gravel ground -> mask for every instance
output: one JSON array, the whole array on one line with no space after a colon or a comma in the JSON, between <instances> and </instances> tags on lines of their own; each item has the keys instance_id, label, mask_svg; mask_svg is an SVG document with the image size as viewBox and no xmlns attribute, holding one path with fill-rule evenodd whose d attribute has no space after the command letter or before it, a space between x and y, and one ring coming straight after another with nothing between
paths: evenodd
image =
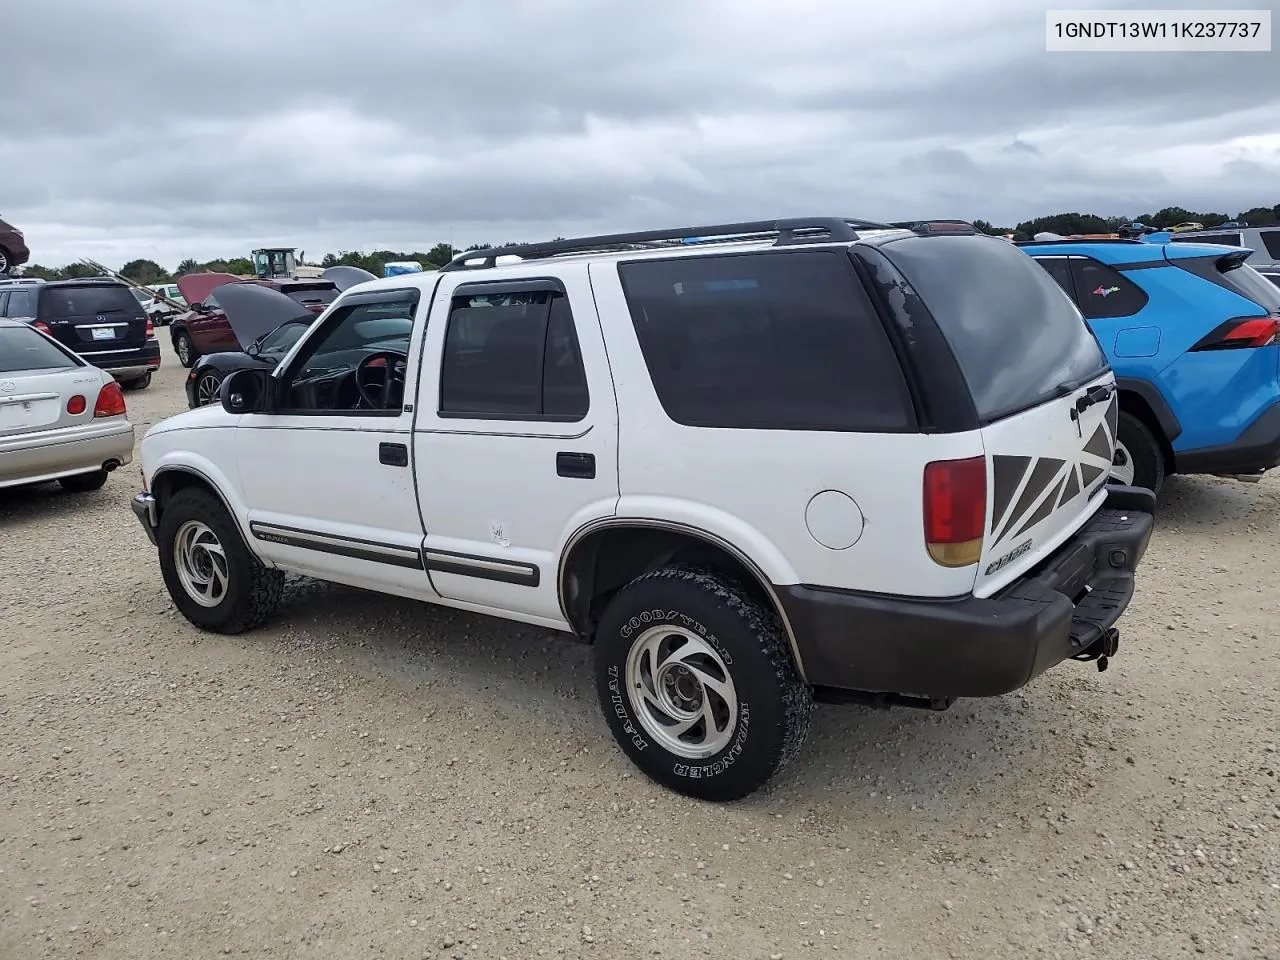
<instances>
[{"instance_id":1,"label":"gravel ground","mask_svg":"<svg viewBox=\"0 0 1280 960\"><path fill-rule=\"evenodd\" d=\"M155 556L127 506L136 486L136 465L115 474L101 492L74 497L52 486L0 496L0 958L301 957L935 957L1280 958L1280 664L1273 627L1280 602L1280 478L1258 484L1174 478L1110 671L1067 663L1011 697L960 703L944 714L822 706L801 759L766 790L732 807L701 804L667 793L631 771L597 715L586 648L520 626L304 580L292 584L285 607L266 628L235 639L200 633L175 614L162 585ZM127 396L140 438L147 425L182 408L182 370L169 353L151 389Z\"/></svg>"}]
</instances>

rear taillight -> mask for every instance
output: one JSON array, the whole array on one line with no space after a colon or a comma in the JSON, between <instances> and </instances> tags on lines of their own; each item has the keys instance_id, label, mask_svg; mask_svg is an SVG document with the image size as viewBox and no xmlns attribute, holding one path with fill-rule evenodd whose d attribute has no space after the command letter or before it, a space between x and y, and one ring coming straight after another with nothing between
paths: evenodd
<instances>
[{"instance_id":1,"label":"rear taillight","mask_svg":"<svg viewBox=\"0 0 1280 960\"><path fill-rule=\"evenodd\" d=\"M127 411L123 392L118 384L113 380L104 385L99 392L95 405L94 412L94 418L111 417L125 415Z\"/></svg>"},{"instance_id":2,"label":"rear taillight","mask_svg":"<svg viewBox=\"0 0 1280 960\"><path fill-rule=\"evenodd\" d=\"M982 552L986 520L986 457L979 456L961 460L934 461L925 466L923 484L923 507L925 540L929 555L938 564L949 567L967 566L978 562Z\"/></svg>"},{"instance_id":3,"label":"rear taillight","mask_svg":"<svg viewBox=\"0 0 1280 960\"><path fill-rule=\"evenodd\" d=\"M155 332L154 325L151 319L146 319L145 334L146 339L155 339Z\"/></svg>"},{"instance_id":4,"label":"rear taillight","mask_svg":"<svg viewBox=\"0 0 1280 960\"><path fill-rule=\"evenodd\" d=\"M1272 316L1251 316L1233 318L1218 326L1193 346L1191 351L1201 351L1263 347L1275 344L1280 336L1280 318Z\"/></svg>"},{"instance_id":5,"label":"rear taillight","mask_svg":"<svg viewBox=\"0 0 1280 960\"><path fill-rule=\"evenodd\" d=\"M51 336L51 329L45 322L36 320L31 325L37 330L47 335Z\"/></svg>"},{"instance_id":6,"label":"rear taillight","mask_svg":"<svg viewBox=\"0 0 1280 960\"><path fill-rule=\"evenodd\" d=\"M77 394L72 396L68 401L66 407L67 413L73 415L78 415L83 413L87 407L87 401L85 397Z\"/></svg>"}]
</instances>

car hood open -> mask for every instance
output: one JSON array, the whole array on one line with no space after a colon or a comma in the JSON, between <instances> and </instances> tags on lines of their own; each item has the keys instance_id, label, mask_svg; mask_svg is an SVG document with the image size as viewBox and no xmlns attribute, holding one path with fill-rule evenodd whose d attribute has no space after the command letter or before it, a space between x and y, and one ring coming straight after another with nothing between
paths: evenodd
<instances>
[{"instance_id":1,"label":"car hood open","mask_svg":"<svg viewBox=\"0 0 1280 960\"><path fill-rule=\"evenodd\" d=\"M225 284L240 281L240 277L228 273L216 272L202 272L183 275L177 278L175 282L189 307L194 307L205 300L214 289Z\"/></svg>"},{"instance_id":2,"label":"car hood open","mask_svg":"<svg viewBox=\"0 0 1280 960\"><path fill-rule=\"evenodd\" d=\"M242 350L246 350L253 342L282 324L291 320L303 320L309 323L314 322L318 316L281 292L256 283L232 283L218 290L217 299Z\"/></svg>"}]
</instances>

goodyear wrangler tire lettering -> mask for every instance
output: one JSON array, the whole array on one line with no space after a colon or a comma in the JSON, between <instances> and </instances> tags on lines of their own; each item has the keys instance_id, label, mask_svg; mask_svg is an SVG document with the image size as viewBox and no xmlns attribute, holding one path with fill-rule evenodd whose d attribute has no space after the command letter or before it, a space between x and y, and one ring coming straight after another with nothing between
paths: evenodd
<instances>
[{"instance_id":1,"label":"goodyear wrangler tire lettering","mask_svg":"<svg viewBox=\"0 0 1280 960\"><path fill-rule=\"evenodd\" d=\"M674 565L639 577L616 594L602 615L595 638L597 689L605 720L621 749L647 776L678 792L704 799L726 801L745 796L764 784L795 757L807 734L812 704L810 691L799 678L779 617L738 584L708 569Z\"/></svg>"}]
</instances>

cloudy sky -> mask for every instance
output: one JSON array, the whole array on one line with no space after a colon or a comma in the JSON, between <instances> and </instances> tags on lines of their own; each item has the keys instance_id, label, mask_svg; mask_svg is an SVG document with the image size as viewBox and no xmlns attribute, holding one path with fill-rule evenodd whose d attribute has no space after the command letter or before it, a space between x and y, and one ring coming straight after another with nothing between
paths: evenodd
<instances>
[{"instance_id":1,"label":"cloudy sky","mask_svg":"<svg viewBox=\"0 0 1280 960\"><path fill-rule=\"evenodd\" d=\"M1276 54L1046 54L1044 11L1048 6L1139 7L1142 1L1046 4L1035 0L642 0L470 0L448 3L414 0L25 0L0 15L0 215L26 230L35 262L58 265L85 255L113 264L144 255L172 267L183 257L238 256L261 244L296 245L311 255L343 249L413 249L687 223L818 213L876 218L979 217L1003 224L1064 210L1133 215L1171 204L1227 212L1280 202L1280 68ZM1213 4L1159 0L1147 8Z\"/></svg>"}]
</instances>

